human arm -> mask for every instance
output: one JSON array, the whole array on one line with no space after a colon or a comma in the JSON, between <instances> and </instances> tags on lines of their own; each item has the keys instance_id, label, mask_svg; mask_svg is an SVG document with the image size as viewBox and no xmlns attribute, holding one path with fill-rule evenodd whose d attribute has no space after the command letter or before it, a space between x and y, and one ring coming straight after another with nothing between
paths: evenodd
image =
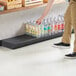
<instances>
[{"instance_id":1,"label":"human arm","mask_svg":"<svg viewBox=\"0 0 76 76\"><path fill-rule=\"evenodd\" d=\"M49 0L45 9L42 15L36 22L37 24L41 24L42 21L48 13L52 7L52 6L54 2L54 0Z\"/></svg>"}]
</instances>

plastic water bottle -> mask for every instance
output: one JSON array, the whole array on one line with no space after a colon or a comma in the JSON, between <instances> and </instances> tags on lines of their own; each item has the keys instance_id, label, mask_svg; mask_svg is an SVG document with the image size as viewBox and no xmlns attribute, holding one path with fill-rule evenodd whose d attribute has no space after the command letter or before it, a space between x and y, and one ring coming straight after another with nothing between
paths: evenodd
<instances>
[{"instance_id":1,"label":"plastic water bottle","mask_svg":"<svg viewBox=\"0 0 76 76\"><path fill-rule=\"evenodd\" d=\"M35 21L32 21L31 27L32 26L31 32L32 36L35 36Z\"/></svg>"},{"instance_id":2,"label":"plastic water bottle","mask_svg":"<svg viewBox=\"0 0 76 76\"><path fill-rule=\"evenodd\" d=\"M41 37L41 26L36 24L36 21L34 21L35 31L35 36L37 37Z\"/></svg>"},{"instance_id":3,"label":"plastic water bottle","mask_svg":"<svg viewBox=\"0 0 76 76\"><path fill-rule=\"evenodd\" d=\"M64 32L64 16L61 17L61 22L62 32Z\"/></svg>"},{"instance_id":4,"label":"plastic water bottle","mask_svg":"<svg viewBox=\"0 0 76 76\"><path fill-rule=\"evenodd\" d=\"M52 18L51 21L51 35L54 35L54 18Z\"/></svg>"},{"instance_id":5,"label":"plastic water bottle","mask_svg":"<svg viewBox=\"0 0 76 76\"><path fill-rule=\"evenodd\" d=\"M59 33L62 32L61 27L61 17L62 16L58 15L58 20L57 18L58 24L58 31Z\"/></svg>"},{"instance_id":6,"label":"plastic water bottle","mask_svg":"<svg viewBox=\"0 0 76 76\"><path fill-rule=\"evenodd\" d=\"M37 33L36 32L36 26L35 21L31 21L31 35L36 37Z\"/></svg>"},{"instance_id":7,"label":"plastic water bottle","mask_svg":"<svg viewBox=\"0 0 76 76\"><path fill-rule=\"evenodd\" d=\"M51 18L48 18L48 35L51 35L52 33L52 22Z\"/></svg>"},{"instance_id":8,"label":"plastic water bottle","mask_svg":"<svg viewBox=\"0 0 76 76\"><path fill-rule=\"evenodd\" d=\"M44 37L44 26L43 22L40 24L41 28L41 37Z\"/></svg>"},{"instance_id":9,"label":"plastic water bottle","mask_svg":"<svg viewBox=\"0 0 76 76\"><path fill-rule=\"evenodd\" d=\"M48 25L47 20L44 19L44 24L43 22L44 26L44 36L48 36Z\"/></svg>"},{"instance_id":10,"label":"plastic water bottle","mask_svg":"<svg viewBox=\"0 0 76 76\"><path fill-rule=\"evenodd\" d=\"M41 37L42 35L42 34L41 31L42 33L41 29L41 25L37 25L38 31L38 37Z\"/></svg>"},{"instance_id":11,"label":"plastic water bottle","mask_svg":"<svg viewBox=\"0 0 76 76\"><path fill-rule=\"evenodd\" d=\"M28 34L32 35L32 27L31 23L32 25L31 20L28 24L29 26L29 30Z\"/></svg>"},{"instance_id":12,"label":"plastic water bottle","mask_svg":"<svg viewBox=\"0 0 76 76\"><path fill-rule=\"evenodd\" d=\"M34 31L35 33L34 29L35 30L34 22L32 21L30 21L29 24L29 35L34 36Z\"/></svg>"},{"instance_id":13,"label":"plastic water bottle","mask_svg":"<svg viewBox=\"0 0 76 76\"><path fill-rule=\"evenodd\" d=\"M25 30L26 28L26 34L30 34L31 33L31 29L29 28L31 28L30 24L29 20L26 24Z\"/></svg>"},{"instance_id":14,"label":"plastic water bottle","mask_svg":"<svg viewBox=\"0 0 76 76\"><path fill-rule=\"evenodd\" d=\"M57 21L55 16L53 23L54 21L53 25L54 29L53 27L54 33L55 34L58 32Z\"/></svg>"},{"instance_id":15,"label":"plastic water bottle","mask_svg":"<svg viewBox=\"0 0 76 76\"><path fill-rule=\"evenodd\" d=\"M25 24L25 32L28 33L29 31L29 26L28 22L26 23Z\"/></svg>"}]
</instances>

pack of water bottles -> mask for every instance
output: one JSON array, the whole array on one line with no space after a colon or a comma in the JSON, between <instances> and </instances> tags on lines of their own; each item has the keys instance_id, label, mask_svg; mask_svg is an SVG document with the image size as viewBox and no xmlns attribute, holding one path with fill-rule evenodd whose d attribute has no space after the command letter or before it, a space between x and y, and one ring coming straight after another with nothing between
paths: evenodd
<instances>
[{"instance_id":1,"label":"pack of water bottles","mask_svg":"<svg viewBox=\"0 0 76 76\"><path fill-rule=\"evenodd\" d=\"M56 34L64 31L64 16L63 15L59 15L56 17L51 18L53 17L51 17L44 19L42 23L39 25L38 26L35 20L32 21L32 20L26 23L25 24L25 30L26 34L36 37L42 37L54 35Z\"/></svg>"}]
</instances>

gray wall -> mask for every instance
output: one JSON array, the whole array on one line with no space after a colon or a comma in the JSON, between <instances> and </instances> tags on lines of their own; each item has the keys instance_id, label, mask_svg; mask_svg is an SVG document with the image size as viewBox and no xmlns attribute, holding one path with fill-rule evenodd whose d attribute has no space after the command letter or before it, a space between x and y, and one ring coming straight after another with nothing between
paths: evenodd
<instances>
[{"instance_id":1,"label":"gray wall","mask_svg":"<svg viewBox=\"0 0 76 76\"><path fill-rule=\"evenodd\" d=\"M20 35L25 33L25 29L24 28L23 23L28 21L29 20L35 19L39 18L43 11L44 10L45 6L42 6L38 7L30 9L19 11L6 14L0 15L0 40L13 37ZM58 14L61 12L64 13L67 7L67 4L61 4L57 5L54 5L50 12L49 13L46 18L49 16L51 16L53 14L57 15Z\"/></svg>"}]
</instances>

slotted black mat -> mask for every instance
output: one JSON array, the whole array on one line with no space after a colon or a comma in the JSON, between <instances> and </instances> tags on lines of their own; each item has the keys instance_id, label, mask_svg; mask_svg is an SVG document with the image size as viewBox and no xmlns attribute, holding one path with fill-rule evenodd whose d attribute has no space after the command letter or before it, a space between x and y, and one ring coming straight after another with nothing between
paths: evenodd
<instances>
[{"instance_id":1,"label":"slotted black mat","mask_svg":"<svg viewBox=\"0 0 76 76\"><path fill-rule=\"evenodd\" d=\"M62 33L59 33L57 34L45 37L38 38L27 35L26 34L19 36L7 39L2 40L2 46L12 49L20 48L21 47L29 45L40 42L51 39L62 36Z\"/></svg>"}]
</instances>

